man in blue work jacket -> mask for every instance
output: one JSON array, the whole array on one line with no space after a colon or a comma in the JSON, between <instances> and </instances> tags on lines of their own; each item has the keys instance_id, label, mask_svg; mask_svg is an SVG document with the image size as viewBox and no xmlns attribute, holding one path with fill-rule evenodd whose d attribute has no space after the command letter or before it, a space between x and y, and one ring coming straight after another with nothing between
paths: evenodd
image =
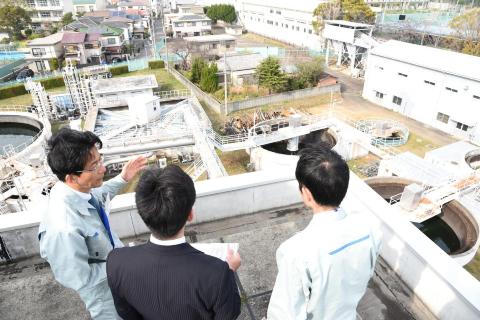
<instances>
[{"instance_id":1,"label":"man in blue work jacket","mask_svg":"<svg viewBox=\"0 0 480 320\"><path fill-rule=\"evenodd\" d=\"M77 291L93 319L117 319L117 315L107 281L105 264L108 253L114 248L124 246L117 236L109 227L109 201L146 165L147 159L139 156L125 165L120 175L103 184L103 179L106 169L98 149L102 148L102 141L92 132L82 132L63 128L48 141L48 163L52 171L60 179L51 190L47 208L43 216L39 229L40 251L41 256L48 261L56 280L64 286Z\"/></svg>"}]
</instances>

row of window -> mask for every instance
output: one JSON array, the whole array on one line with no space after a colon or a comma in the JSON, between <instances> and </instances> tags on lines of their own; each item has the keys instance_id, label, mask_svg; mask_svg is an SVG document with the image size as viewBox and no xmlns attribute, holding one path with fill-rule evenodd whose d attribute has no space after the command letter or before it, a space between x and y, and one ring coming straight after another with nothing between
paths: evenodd
<instances>
[{"instance_id":1,"label":"row of window","mask_svg":"<svg viewBox=\"0 0 480 320\"><path fill-rule=\"evenodd\" d=\"M402 104L402 98L397 96L393 96L392 102L395 104L400 105ZM377 91L375 91L376 95L377 98L382 99L384 98L384 93Z\"/></svg>"},{"instance_id":2,"label":"row of window","mask_svg":"<svg viewBox=\"0 0 480 320\"><path fill-rule=\"evenodd\" d=\"M180 22L175 22L175 27L181 27L188 26L186 27L200 26L206 26L210 25L210 22L208 21L204 21L200 22L184 22L186 23Z\"/></svg>"},{"instance_id":3,"label":"row of window","mask_svg":"<svg viewBox=\"0 0 480 320\"><path fill-rule=\"evenodd\" d=\"M450 119L449 115L443 114L445 113L438 112L437 115L437 120L443 123L448 124L448 123ZM469 127L469 126L460 122L456 122L456 129L458 129L464 131L468 131Z\"/></svg>"},{"instance_id":4,"label":"row of window","mask_svg":"<svg viewBox=\"0 0 480 320\"><path fill-rule=\"evenodd\" d=\"M266 20L266 23L270 25L272 25L279 26L279 22L275 22L271 20ZM303 28L303 32L306 33L312 34L313 32L313 30L311 29ZM291 29L293 30L300 31L300 27L298 26L291 25ZM289 28L289 24L285 23L280 23L280 26L287 29ZM253 20L253 18L254 17L250 16L250 20ZM258 22L260 22L260 18L258 18Z\"/></svg>"},{"instance_id":5,"label":"row of window","mask_svg":"<svg viewBox=\"0 0 480 320\"><path fill-rule=\"evenodd\" d=\"M453 88L449 87L445 87L446 90L454 93L458 93L458 89ZM436 85L435 82L430 81L428 80L424 80L424 83L430 85L434 86ZM398 73L399 76L407 78L408 76L409 75L399 72ZM473 98L476 99L480 99L480 96L476 95L473 95ZM385 69L381 66L376 66L379 70L383 70Z\"/></svg>"},{"instance_id":6,"label":"row of window","mask_svg":"<svg viewBox=\"0 0 480 320\"><path fill-rule=\"evenodd\" d=\"M272 9L270 9L270 13L275 13L279 15L281 15L281 11Z\"/></svg>"},{"instance_id":7,"label":"row of window","mask_svg":"<svg viewBox=\"0 0 480 320\"><path fill-rule=\"evenodd\" d=\"M45 7L49 5L47 1L48 0L36 0L38 1L32 0L27 0L27 5L31 7L35 7L36 5L40 7ZM49 0L50 6L60 6L60 0Z\"/></svg>"}]
</instances>

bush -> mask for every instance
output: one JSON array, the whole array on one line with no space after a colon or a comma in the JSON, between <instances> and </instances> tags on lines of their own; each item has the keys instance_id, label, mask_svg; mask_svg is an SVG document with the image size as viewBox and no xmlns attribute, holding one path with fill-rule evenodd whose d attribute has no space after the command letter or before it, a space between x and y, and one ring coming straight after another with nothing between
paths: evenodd
<instances>
[{"instance_id":1,"label":"bush","mask_svg":"<svg viewBox=\"0 0 480 320\"><path fill-rule=\"evenodd\" d=\"M49 89L58 87L65 86L65 84L63 80L63 77L56 77L52 78L49 78L41 80L40 81L41 85L46 89Z\"/></svg>"},{"instance_id":2,"label":"bush","mask_svg":"<svg viewBox=\"0 0 480 320\"><path fill-rule=\"evenodd\" d=\"M109 70L112 75L113 76L122 74L130 72L128 70L128 66L117 66L115 67L111 67Z\"/></svg>"},{"instance_id":3,"label":"bush","mask_svg":"<svg viewBox=\"0 0 480 320\"><path fill-rule=\"evenodd\" d=\"M206 64L202 69L200 83L199 82L200 87L203 91L211 93L215 92L218 88L218 84L217 71L218 71L217 66L214 62L210 66Z\"/></svg>"},{"instance_id":4,"label":"bush","mask_svg":"<svg viewBox=\"0 0 480 320\"><path fill-rule=\"evenodd\" d=\"M53 70L57 70L59 67L59 60L56 58L52 58L54 59L50 59L49 62L50 68Z\"/></svg>"},{"instance_id":5,"label":"bush","mask_svg":"<svg viewBox=\"0 0 480 320\"><path fill-rule=\"evenodd\" d=\"M8 87L0 88L0 99L4 99L21 95L26 94L27 94L27 92L23 84L19 84L17 85L16 85Z\"/></svg>"},{"instance_id":6,"label":"bush","mask_svg":"<svg viewBox=\"0 0 480 320\"><path fill-rule=\"evenodd\" d=\"M27 37L31 35L32 35L33 31L32 29L25 29L24 32Z\"/></svg>"},{"instance_id":7,"label":"bush","mask_svg":"<svg viewBox=\"0 0 480 320\"><path fill-rule=\"evenodd\" d=\"M148 65L150 69L161 69L165 68L165 65L163 60L155 60L153 61L149 61Z\"/></svg>"}]
</instances>

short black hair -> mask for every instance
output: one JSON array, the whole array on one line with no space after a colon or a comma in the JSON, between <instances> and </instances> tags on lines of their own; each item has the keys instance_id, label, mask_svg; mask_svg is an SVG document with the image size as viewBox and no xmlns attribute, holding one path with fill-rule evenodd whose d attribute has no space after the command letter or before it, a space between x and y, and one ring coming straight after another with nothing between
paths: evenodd
<instances>
[{"instance_id":1,"label":"short black hair","mask_svg":"<svg viewBox=\"0 0 480 320\"><path fill-rule=\"evenodd\" d=\"M68 128L62 128L47 141L47 150L48 154L47 159L49 165L52 171L61 181L65 181L66 174L80 174L77 172L84 170L87 163L91 156L91 149L96 146L99 150L102 146L102 143L99 137L93 133L89 131L82 132Z\"/></svg>"},{"instance_id":2,"label":"short black hair","mask_svg":"<svg viewBox=\"0 0 480 320\"><path fill-rule=\"evenodd\" d=\"M310 190L315 201L320 205L338 207L344 198L348 189L349 177L349 169L344 159L334 151L326 147L315 147L305 148L300 151L300 158L297 164L295 175L300 187L304 186Z\"/></svg>"},{"instance_id":3,"label":"short black hair","mask_svg":"<svg viewBox=\"0 0 480 320\"><path fill-rule=\"evenodd\" d=\"M149 168L141 176L137 186L135 198L138 212L145 223L155 236L163 239L172 237L177 234L182 227L186 224L188 216L191 211L196 198L196 193L193 181L184 171L177 166L173 165L169 165L163 169L157 168Z\"/></svg>"}]
</instances>

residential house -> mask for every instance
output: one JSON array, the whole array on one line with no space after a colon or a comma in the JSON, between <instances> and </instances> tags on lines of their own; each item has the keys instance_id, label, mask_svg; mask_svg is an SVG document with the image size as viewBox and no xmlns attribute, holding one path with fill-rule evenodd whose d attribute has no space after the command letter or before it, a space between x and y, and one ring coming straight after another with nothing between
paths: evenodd
<instances>
[{"instance_id":1,"label":"residential house","mask_svg":"<svg viewBox=\"0 0 480 320\"><path fill-rule=\"evenodd\" d=\"M149 0L130 0L128 1L120 1L118 4L118 10L127 12L126 11L129 9L138 10L141 15L149 15L149 10L151 6Z\"/></svg>"},{"instance_id":2,"label":"residential house","mask_svg":"<svg viewBox=\"0 0 480 320\"><path fill-rule=\"evenodd\" d=\"M63 33L56 33L43 38L39 38L32 40L27 43L27 47L29 48L29 53L25 57L26 61L28 61L31 69L35 72L39 72L52 71L54 66L52 65L53 61L51 60L56 59L57 61L63 57L63 47L62 43Z\"/></svg>"},{"instance_id":3,"label":"residential house","mask_svg":"<svg viewBox=\"0 0 480 320\"><path fill-rule=\"evenodd\" d=\"M208 35L192 37L186 37L183 39L187 42L187 47L193 55L201 56L208 59L214 58L216 56L220 56L227 52L234 51L236 41L236 37L226 34L220 34L216 35Z\"/></svg>"},{"instance_id":4,"label":"residential house","mask_svg":"<svg viewBox=\"0 0 480 320\"><path fill-rule=\"evenodd\" d=\"M34 29L39 28L43 26L61 21L64 12L71 12L73 8L72 0L26 0L26 8L30 15L32 22L31 24Z\"/></svg>"},{"instance_id":5,"label":"residential house","mask_svg":"<svg viewBox=\"0 0 480 320\"><path fill-rule=\"evenodd\" d=\"M76 18L79 14L84 14L88 12L93 12L99 10L105 9L107 6L107 1L105 0L73 0L73 14Z\"/></svg>"},{"instance_id":6,"label":"residential house","mask_svg":"<svg viewBox=\"0 0 480 320\"><path fill-rule=\"evenodd\" d=\"M65 54L64 55L65 59L71 59L76 61L80 64L99 64L105 62L105 56L103 52L99 33L66 32L63 35L62 43L63 45Z\"/></svg>"},{"instance_id":7,"label":"residential house","mask_svg":"<svg viewBox=\"0 0 480 320\"><path fill-rule=\"evenodd\" d=\"M211 19L204 15L184 15L177 18L172 21L172 29L173 37L177 38L179 37L198 36L202 35L211 34Z\"/></svg>"},{"instance_id":8,"label":"residential house","mask_svg":"<svg viewBox=\"0 0 480 320\"><path fill-rule=\"evenodd\" d=\"M259 53L234 53L226 56L226 66L227 78L229 82L236 86L240 86L246 84L254 84L258 82L255 76L256 69L263 59L262 55ZM224 78L225 62L224 57L222 57L217 63L218 70L219 82L224 83Z\"/></svg>"}]
</instances>

